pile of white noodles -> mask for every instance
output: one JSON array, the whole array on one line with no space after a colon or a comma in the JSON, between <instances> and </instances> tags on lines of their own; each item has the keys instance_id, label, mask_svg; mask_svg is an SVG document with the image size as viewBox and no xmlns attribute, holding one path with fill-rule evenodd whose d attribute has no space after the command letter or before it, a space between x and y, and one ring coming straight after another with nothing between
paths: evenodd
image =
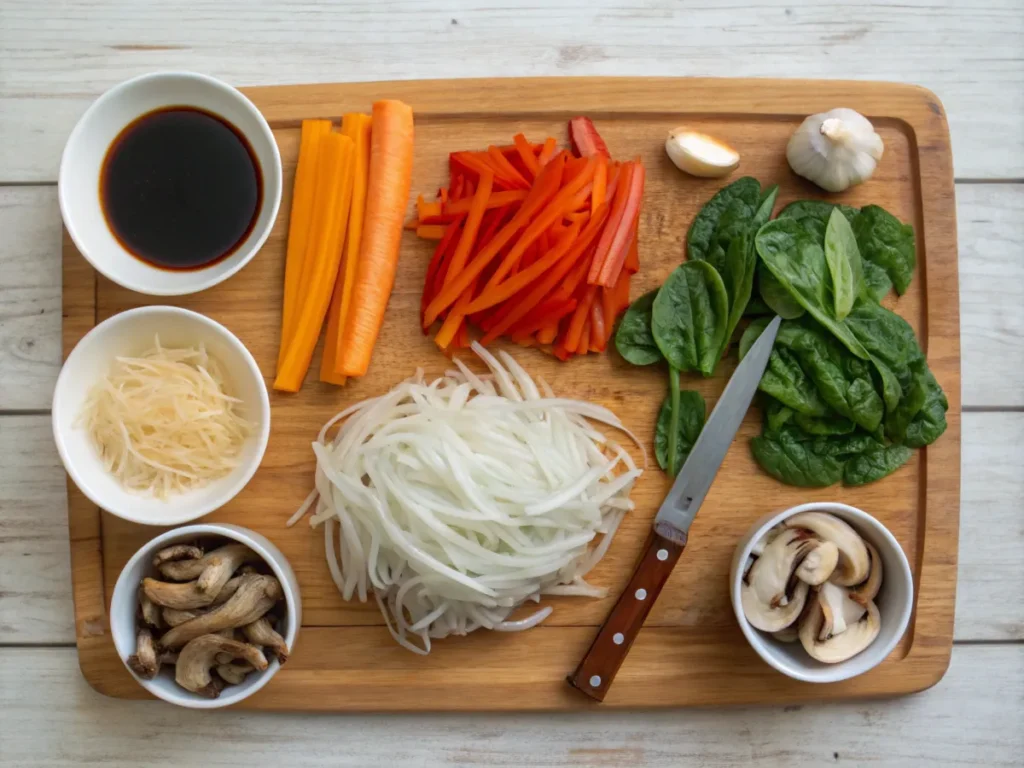
<instances>
[{"instance_id":1,"label":"pile of white noodles","mask_svg":"<svg viewBox=\"0 0 1024 768\"><path fill-rule=\"evenodd\" d=\"M542 595L604 596L604 590L588 584L583 578L601 560L626 512L633 508L628 493L641 472L628 453L590 425L599 422L628 433L613 412L588 402L556 398L542 381L543 392L509 354L498 352L501 362L476 343L473 350L490 367L491 375L477 376L458 359L445 376L427 384L421 372L384 395L358 404L331 418L312 446L317 458L316 489L288 523L293 525L316 503L312 526L325 525L327 562L334 581L346 600L356 595L363 602L372 590L395 640L413 652L428 654L432 638L461 635L482 627L502 631L529 629L549 616L552 607L539 608L528 617L509 622L508 616L526 601L538 602ZM334 543L335 523L340 527L340 554ZM328 442L326 433L341 421L337 435Z\"/></svg>"},{"instance_id":2,"label":"pile of white noodles","mask_svg":"<svg viewBox=\"0 0 1024 768\"><path fill-rule=\"evenodd\" d=\"M201 343L198 348L172 349L162 347L157 337L153 348L136 357L117 357L108 373L90 391L76 424L86 427L106 467L127 490L161 497L189 490L228 474L238 463L240 452L254 426L238 415L239 400L225 393L225 378L218 362L209 356Z\"/></svg>"}]
</instances>

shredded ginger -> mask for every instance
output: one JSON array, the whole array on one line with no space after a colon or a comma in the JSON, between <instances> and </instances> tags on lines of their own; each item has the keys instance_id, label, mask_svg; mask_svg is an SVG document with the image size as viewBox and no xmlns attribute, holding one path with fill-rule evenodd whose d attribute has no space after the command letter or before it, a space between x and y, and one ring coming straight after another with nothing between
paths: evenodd
<instances>
[{"instance_id":1,"label":"shredded ginger","mask_svg":"<svg viewBox=\"0 0 1024 768\"><path fill-rule=\"evenodd\" d=\"M553 610L548 605L523 618L509 618L523 603L549 595L604 596L605 590L589 584L584 577L601 560L625 514L634 507L628 496L641 471L627 452L590 425L599 422L630 434L611 411L587 402L555 397L543 381L539 387L508 353L498 352L501 362L476 343L472 349L490 367L491 375L477 375L460 361L442 377L427 384L421 371L384 395L356 404L329 420L312 446L317 460L315 489L288 523L294 524L316 505L310 525L324 527L327 566L343 598L365 601L372 591L395 641L415 653L429 654L432 639L465 634L482 627L500 631L525 630L542 622ZM340 423L337 433L329 442L326 434ZM341 529L336 549L334 528Z\"/></svg>"},{"instance_id":2,"label":"shredded ginger","mask_svg":"<svg viewBox=\"0 0 1024 768\"><path fill-rule=\"evenodd\" d=\"M106 467L126 489L163 499L173 494L191 490L228 474L238 463L243 444L254 427L238 414L240 401L225 392L225 379L219 363L207 354L205 347L178 349L163 348L156 337L155 347L136 357L116 357L109 373L92 388L77 422L86 427Z\"/></svg>"}]
</instances>

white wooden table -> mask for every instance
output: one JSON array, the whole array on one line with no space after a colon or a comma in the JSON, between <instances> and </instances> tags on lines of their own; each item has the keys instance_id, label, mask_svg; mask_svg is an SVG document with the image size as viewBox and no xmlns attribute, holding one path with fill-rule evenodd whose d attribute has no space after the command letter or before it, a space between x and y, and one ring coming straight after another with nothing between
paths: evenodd
<instances>
[{"instance_id":1,"label":"white wooden table","mask_svg":"<svg viewBox=\"0 0 1024 768\"><path fill-rule=\"evenodd\" d=\"M518 765L676 766L868 764L872 765L1024 765L1024 388L1020 383L1024 365L1024 0L904 0L899 4L813 0L677 3L666 0L472 0L421 4L412 0L194 0L190 2L0 0L0 765L287 765ZM64 479L50 436L48 408L60 358L60 226L55 184L61 147L76 118L103 89L143 71L197 69L240 85L404 78L518 75L710 75L888 79L919 83L936 91L948 111L953 138L958 206L963 356L963 480L956 641L949 673L933 690L905 699L821 706L555 715L417 716L303 716L228 712L200 715L159 704L106 700L86 686L77 669L71 606Z\"/></svg>"}]
</instances>

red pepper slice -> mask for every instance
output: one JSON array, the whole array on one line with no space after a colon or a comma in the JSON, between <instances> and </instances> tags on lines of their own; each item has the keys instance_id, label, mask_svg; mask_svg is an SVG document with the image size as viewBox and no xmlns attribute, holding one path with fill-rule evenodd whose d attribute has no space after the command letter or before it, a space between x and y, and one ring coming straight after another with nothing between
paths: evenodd
<instances>
[{"instance_id":1,"label":"red pepper slice","mask_svg":"<svg viewBox=\"0 0 1024 768\"><path fill-rule=\"evenodd\" d=\"M570 119L569 124L569 136L573 151L578 157L590 157L596 155L611 157L607 147L590 118L582 116Z\"/></svg>"}]
</instances>

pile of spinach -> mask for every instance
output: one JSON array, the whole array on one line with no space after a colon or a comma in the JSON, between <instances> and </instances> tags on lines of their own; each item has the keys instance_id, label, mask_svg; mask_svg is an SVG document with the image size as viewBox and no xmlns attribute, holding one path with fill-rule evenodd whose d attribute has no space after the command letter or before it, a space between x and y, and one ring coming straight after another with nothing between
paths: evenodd
<instances>
[{"instance_id":1,"label":"pile of spinach","mask_svg":"<svg viewBox=\"0 0 1024 768\"><path fill-rule=\"evenodd\" d=\"M801 486L860 485L883 478L908 461L914 449L931 443L944 433L948 404L907 322L878 303L893 287L901 294L907 291L915 265L914 230L878 206L853 207L812 200L790 203L771 221L778 187L763 189L757 180L746 176L721 189L697 214L687 235L687 261L675 269L660 288L637 299L626 312L616 333L616 347L623 358L636 366L667 362L670 392L660 407L654 450L661 467L673 475L678 472L705 423L705 405L699 393L679 390L680 372L697 372L709 377L726 351L743 315L754 317L739 340L741 360L775 313L785 318L760 385L764 409L763 433L752 441L752 450L760 466L784 483Z\"/></svg>"}]
</instances>

